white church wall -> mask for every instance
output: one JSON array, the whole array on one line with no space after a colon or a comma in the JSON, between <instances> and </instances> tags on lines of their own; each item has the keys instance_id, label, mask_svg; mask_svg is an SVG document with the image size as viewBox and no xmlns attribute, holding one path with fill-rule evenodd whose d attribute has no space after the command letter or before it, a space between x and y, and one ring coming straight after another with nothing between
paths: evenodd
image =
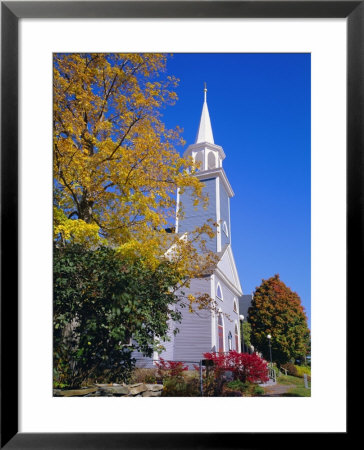
<instances>
[{"instance_id":1,"label":"white church wall","mask_svg":"<svg viewBox=\"0 0 364 450\"><path fill-rule=\"evenodd\" d=\"M181 308L183 318L180 324L176 323L175 327L179 328L179 332L174 336L174 361L198 361L203 358L203 353L210 352L211 350L211 311L199 310L196 307L194 313L190 313L187 308ZM204 278L191 280L190 289L183 289L186 295L190 293L196 295L199 293L210 293L211 284L209 276Z\"/></svg>"},{"instance_id":2,"label":"white church wall","mask_svg":"<svg viewBox=\"0 0 364 450\"><path fill-rule=\"evenodd\" d=\"M200 226L205 223L206 223L209 218L216 222L216 178L212 178L207 180L203 180L204 185L203 191L203 195L208 195L209 200L206 210L200 203L196 208L193 204L193 199L191 195L191 190L187 189L184 193L180 195L180 201L183 206L183 217L179 220L178 229L179 233L190 232L195 229L197 225ZM205 236L207 249L214 252L217 252L216 242L216 238L209 238Z\"/></svg>"},{"instance_id":3,"label":"white church wall","mask_svg":"<svg viewBox=\"0 0 364 450\"><path fill-rule=\"evenodd\" d=\"M228 336L230 330L233 339L232 342L232 349L235 350L240 351L240 341L239 318L239 312L238 307L236 313L234 310L234 300L236 297L233 293L219 276L215 274L215 292L217 292L217 286L219 283L222 293L222 300L217 297L216 298L218 308L220 308L223 314L224 328L224 343L225 351L228 351ZM235 324L239 325L238 326L239 338L239 345L236 349L235 340ZM216 336L218 337L217 322L216 320L215 329ZM216 347L218 351L218 342L216 342Z\"/></svg>"}]
</instances>

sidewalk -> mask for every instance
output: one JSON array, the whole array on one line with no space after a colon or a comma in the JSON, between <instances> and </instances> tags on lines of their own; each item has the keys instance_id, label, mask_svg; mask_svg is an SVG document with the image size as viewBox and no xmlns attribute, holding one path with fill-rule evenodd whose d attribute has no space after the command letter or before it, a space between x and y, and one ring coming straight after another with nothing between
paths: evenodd
<instances>
[{"instance_id":1,"label":"sidewalk","mask_svg":"<svg viewBox=\"0 0 364 450\"><path fill-rule=\"evenodd\" d=\"M265 385L261 385L265 390L265 394L262 395L262 397L280 397L284 394L288 392L295 385L280 385L274 384L268 385L268 383Z\"/></svg>"}]
</instances>

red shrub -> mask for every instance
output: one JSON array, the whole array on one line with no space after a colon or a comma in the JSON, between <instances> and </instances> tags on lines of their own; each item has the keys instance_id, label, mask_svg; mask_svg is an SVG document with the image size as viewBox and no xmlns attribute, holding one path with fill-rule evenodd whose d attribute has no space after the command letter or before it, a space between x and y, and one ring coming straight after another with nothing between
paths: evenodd
<instances>
[{"instance_id":1,"label":"red shrub","mask_svg":"<svg viewBox=\"0 0 364 450\"><path fill-rule=\"evenodd\" d=\"M261 358L256 354L239 353L233 350L228 353L208 353L204 354L204 358L214 361L214 370L219 374L225 371L230 371L234 374L234 379L238 379L244 382L263 382L268 381L268 365L266 361Z\"/></svg>"},{"instance_id":2,"label":"red shrub","mask_svg":"<svg viewBox=\"0 0 364 450\"><path fill-rule=\"evenodd\" d=\"M158 372L157 372L160 377L170 376L171 377L182 377L182 372L188 370L188 366L184 366L182 362L176 361L166 361L162 358L160 358L160 362L156 362L156 365L158 369Z\"/></svg>"}]
</instances>

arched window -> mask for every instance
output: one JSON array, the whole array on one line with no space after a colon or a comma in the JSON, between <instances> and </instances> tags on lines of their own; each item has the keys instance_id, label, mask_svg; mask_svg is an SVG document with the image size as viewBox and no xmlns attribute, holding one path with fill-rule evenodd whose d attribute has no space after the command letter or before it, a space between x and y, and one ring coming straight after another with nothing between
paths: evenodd
<instances>
[{"instance_id":1,"label":"arched window","mask_svg":"<svg viewBox=\"0 0 364 450\"><path fill-rule=\"evenodd\" d=\"M234 298L233 308L234 312L238 313L237 304L236 298Z\"/></svg>"},{"instance_id":2,"label":"arched window","mask_svg":"<svg viewBox=\"0 0 364 450\"><path fill-rule=\"evenodd\" d=\"M224 220L222 228L224 233L227 237L229 236L228 232L228 228L226 223Z\"/></svg>"},{"instance_id":3,"label":"arched window","mask_svg":"<svg viewBox=\"0 0 364 450\"><path fill-rule=\"evenodd\" d=\"M216 157L214 153L213 152L209 152L208 155L208 169L214 169L216 166Z\"/></svg>"},{"instance_id":4,"label":"arched window","mask_svg":"<svg viewBox=\"0 0 364 450\"><path fill-rule=\"evenodd\" d=\"M199 166L198 170L204 170L204 169L203 153L202 152L198 152L197 154L196 152L195 158L195 162L198 163L199 163Z\"/></svg>"},{"instance_id":5,"label":"arched window","mask_svg":"<svg viewBox=\"0 0 364 450\"><path fill-rule=\"evenodd\" d=\"M235 326L235 345L236 351L239 351L239 340L238 327L236 323Z\"/></svg>"},{"instance_id":6,"label":"arched window","mask_svg":"<svg viewBox=\"0 0 364 450\"><path fill-rule=\"evenodd\" d=\"M219 299L223 300L222 291L219 283L217 286L216 295Z\"/></svg>"},{"instance_id":7,"label":"arched window","mask_svg":"<svg viewBox=\"0 0 364 450\"><path fill-rule=\"evenodd\" d=\"M222 315L220 312L218 315L218 351L219 353L223 353L224 351L224 341L223 324Z\"/></svg>"},{"instance_id":8,"label":"arched window","mask_svg":"<svg viewBox=\"0 0 364 450\"><path fill-rule=\"evenodd\" d=\"M229 331L228 336L228 348L230 352L233 348L232 347L232 335L231 331Z\"/></svg>"}]
</instances>

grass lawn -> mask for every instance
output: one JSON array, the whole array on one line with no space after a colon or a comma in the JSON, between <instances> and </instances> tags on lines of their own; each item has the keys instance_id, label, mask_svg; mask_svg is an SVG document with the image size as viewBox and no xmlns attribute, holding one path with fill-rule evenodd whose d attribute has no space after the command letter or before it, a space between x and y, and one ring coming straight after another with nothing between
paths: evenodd
<instances>
[{"instance_id":1,"label":"grass lawn","mask_svg":"<svg viewBox=\"0 0 364 450\"><path fill-rule=\"evenodd\" d=\"M303 378L296 377L287 375L283 375L277 379L277 384L281 385L292 386L292 388L286 393L281 395L287 397L311 397L311 382L308 382L309 389L305 388Z\"/></svg>"}]
</instances>

